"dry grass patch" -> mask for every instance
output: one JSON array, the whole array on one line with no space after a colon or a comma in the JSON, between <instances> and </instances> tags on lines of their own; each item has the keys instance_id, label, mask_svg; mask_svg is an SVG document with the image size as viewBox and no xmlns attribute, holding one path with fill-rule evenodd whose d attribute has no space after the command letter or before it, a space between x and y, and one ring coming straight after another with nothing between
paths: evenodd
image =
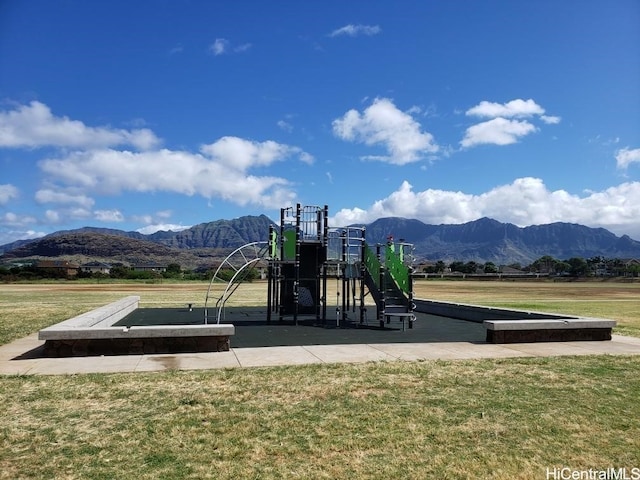
<instances>
[{"instance_id":1,"label":"dry grass patch","mask_svg":"<svg viewBox=\"0 0 640 480\"><path fill-rule=\"evenodd\" d=\"M574 358L489 360L469 362L400 362L357 365L324 365L219 371L46 377L5 377L0 384L0 402L7 407L0 431L0 478L308 478L544 478L545 467L568 466L579 469L640 465L640 376L633 374L640 366L640 357L584 357Z\"/></svg>"}]
</instances>

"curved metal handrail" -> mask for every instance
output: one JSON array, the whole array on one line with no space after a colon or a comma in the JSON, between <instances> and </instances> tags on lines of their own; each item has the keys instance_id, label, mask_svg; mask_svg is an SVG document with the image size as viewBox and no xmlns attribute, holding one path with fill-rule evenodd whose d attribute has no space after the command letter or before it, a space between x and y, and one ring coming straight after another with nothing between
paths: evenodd
<instances>
[{"instance_id":1,"label":"curved metal handrail","mask_svg":"<svg viewBox=\"0 0 640 480\"><path fill-rule=\"evenodd\" d=\"M227 295L231 287L234 283L238 276L246 267L255 263L267 257L269 241L258 241L246 244L238 248L229 254L218 267L215 272L210 281L205 300L204 313L204 323L208 325L208 303L211 293L212 287L216 279L223 280L218 278L219 272L227 265L235 272L232 278L229 282L223 294L215 304L218 308L217 319L217 323L219 323L222 309L227 299L235 290L237 286ZM244 262L240 267L235 265L229 260L238 255L239 253ZM253 247L254 256L250 259L242 252L249 249ZM255 248L259 245L263 247L259 249Z\"/></svg>"}]
</instances>

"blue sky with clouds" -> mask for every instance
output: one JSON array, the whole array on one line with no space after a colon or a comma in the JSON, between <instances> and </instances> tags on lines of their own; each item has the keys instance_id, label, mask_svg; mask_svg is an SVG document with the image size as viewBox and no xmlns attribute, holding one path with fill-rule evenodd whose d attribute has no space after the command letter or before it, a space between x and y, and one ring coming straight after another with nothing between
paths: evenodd
<instances>
[{"instance_id":1,"label":"blue sky with clouds","mask_svg":"<svg viewBox=\"0 0 640 480\"><path fill-rule=\"evenodd\" d=\"M281 206L329 204L332 225L371 221L388 215L416 218L428 223L462 223L486 216L523 226L561 221L602 227L640 240L640 3L636 0L442 1L242 1L4 0L0 2L0 244L85 225L150 232L262 212L277 221Z\"/></svg>"}]
</instances>

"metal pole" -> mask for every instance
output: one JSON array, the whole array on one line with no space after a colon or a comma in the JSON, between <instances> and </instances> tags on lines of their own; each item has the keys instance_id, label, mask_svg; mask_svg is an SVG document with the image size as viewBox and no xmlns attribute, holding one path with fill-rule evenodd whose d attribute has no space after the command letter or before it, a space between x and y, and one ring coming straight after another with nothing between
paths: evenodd
<instances>
[{"instance_id":1,"label":"metal pole","mask_svg":"<svg viewBox=\"0 0 640 480\"><path fill-rule=\"evenodd\" d=\"M380 244L377 244L376 249L376 253L380 266L379 280L380 292L380 306L377 310L377 317L380 323L380 326L384 328L384 313L386 305L385 302L385 267L381 261L381 248Z\"/></svg>"},{"instance_id":2,"label":"metal pole","mask_svg":"<svg viewBox=\"0 0 640 480\"><path fill-rule=\"evenodd\" d=\"M301 206L298 202L296 208L296 231L295 229L296 236L295 253L294 270L294 286L293 290L294 304L294 324L298 325L299 297L300 267L301 226L300 223Z\"/></svg>"},{"instance_id":3,"label":"metal pole","mask_svg":"<svg viewBox=\"0 0 640 480\"><path fill-rule=\"evenodd\" d=\"M366 246L364 230L362 228L361 235L360 262L360 324L364 324L365 314L365 307L364 303L365 295L365 281L366 267L365 262L366 250L367 246Z\"/></svg>"},{"instance_id":4,"label":"metal pole","mask_svg":"<svg viewBox=\"0 0 640 480\"><path fill-rule=\"evenodd\" d=\"M282 290L282 280L283 282L282 273L282 264L285 260L284 239L284 230L285 208L281 208L280 227L280 235L279 240L280 246L280 253L279 262L277 268L277 282L276 287L278 298L278 305L279 321L282 322L283 318L283 304L280 297Z\"/></svg>"},{"instance_id":5,"label":"metal pole","mask_svg":"<svg viewBox=\"0 0 640 480\"><path fill-rule=\"evenodd\" d=\"M327 301L327 289L328 249L328 206L324 206L323 230L322 249L322 296L321 298L323 303L322 308L322 317L323 323L326 327Z\"/></svg>"},{"instance_id":6,"label":"metal pole","mask_svg":"<svg viewBox=\"0 0 640 480\"><path fill-rule=\"evenodd\" d=\"M347 244L347 233L342 231L342 261L341 265L342 267L341 277L342 281L342 315L340 315L340 323L343 328L346 320L347 310L347 298L349 295L349 291L345 281L347 281L346 276L347 268L346 268Z\"/></svg>"}]
</instances>

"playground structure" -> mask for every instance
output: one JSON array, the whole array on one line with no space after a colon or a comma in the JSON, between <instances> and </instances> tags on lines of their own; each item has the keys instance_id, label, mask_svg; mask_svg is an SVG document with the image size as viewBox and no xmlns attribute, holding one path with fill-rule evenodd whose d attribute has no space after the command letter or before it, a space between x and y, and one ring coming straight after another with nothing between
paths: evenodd
<instances>
[{"instance_id":1,"label":"playground structure","mask_svg":"<svg viewBox=\"0 0 640 480\"><path fill-rule=\"evenodd\" d=\"M512 343L588 341L610 340L615 320L508 309L421 299L414 299L412 277L413 245L388 237L386 244L367 245L364 227L328 227L328 207L303 207L298 204L295 208L282 208L279 226L271 226L267 241L253 242L236 249L220 264L209 283L202 315L194 313L193 302L180 309L138 309L140 297L130 296L40 330L38 338L45 341L43 355L52 357L160 353L176 353L229 350L231 338L237 336L236 325L246 334L251 329L259 337L258 346L272 342L282 345L282 335L297 336L296 344L307 344L309 337L301 339L300 331L313 330L315 338L329 328L355 328L330 336L332 341L349 334L352 343L368 338L373 344L387 341L404 342L418 338L450 338L454 321L459 320L482 325L486 331L486 343ZM256 266L266 267L267 291L267 311L253 307L259 318L231 323L224 321L225 304ZM386 327L393 319L400 320L403 333ZM417 311L422 317L410 336L403 335L406 326L413 329ZM479 341L474 327L463 327L473 341ZM215 299L215 318L209 316L209 301ZM371 326L367 308L374 305L375 317ZM433 327L446 320L446 326L438 335ZM282 328L271 327L275 317ZM335 306L335 318L330 313L329 306ZM334 278L336 282L335 290L328 287ZM287 328L288 322L300 328Z\"/></svg>"},{"instance_id":2,"label":"playground structure","mask_svg":"<svg viewBox=\"0 0 640 480\"><path fill-rule=\"evenodd\" d=\"M267 264L267 323L272 322L275 316L279 322L290 321L296 326L302 317L325 327L368 326L370 321L365 298L370 295L376 307L375 322L381 328L396 318L411 329L415 320L412 284L412 245L403 241L395 242L391 236L385 245L376 244L373 248L366 243L364 227L328 227L328 207L304 206L298 204L294 207L282 208L279 226L271 226L268 241L251 243L237 249L226 257L212 277L205 300L204 323L209 323L209 300L216 296L216 312L215 323L220 323L224 316L225 304L254 266ZM337 282L335 304L329 297L328 283L333 279ZM233 272L232 277L225 282L221 277L222 271ZM329 305L335 305L335 317L330 317ZM214 292L226 283L220 294Z\"/></svg>"}]
</instances>

